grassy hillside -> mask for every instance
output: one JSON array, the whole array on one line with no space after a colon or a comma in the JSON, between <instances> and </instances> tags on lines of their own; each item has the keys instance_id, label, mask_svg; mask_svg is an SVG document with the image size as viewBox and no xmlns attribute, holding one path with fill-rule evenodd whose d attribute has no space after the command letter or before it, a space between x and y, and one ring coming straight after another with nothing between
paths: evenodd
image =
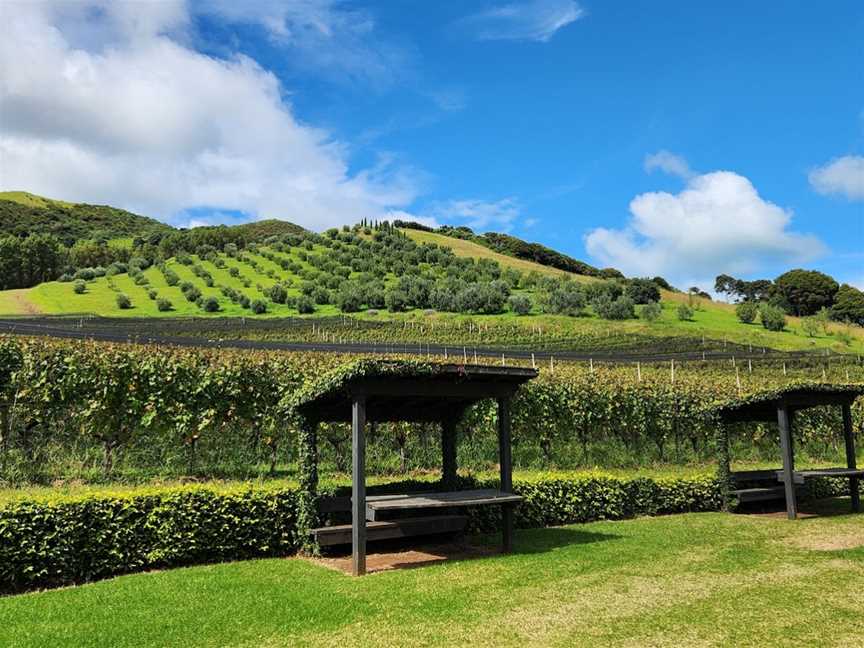
<instances>
[{"instance_id":1,"label":"grassy hillside","mask_svg":"<svg viewBox=\"0 0 864 648\"><path fill-rule=\"evenodd\" d=\"M525 272L536 272L543 275L555 277L569 276L578 281L592 281L596 279L583 275L576 275L548 266L531 261L516 258L497 252L477 243L464 239L452 237L437 233L405 228L400 230L415 242L434 244L452 249L456 256L468 258L493 260L502 266Z\"/></svg>"},{"instance_id":2,"label":"grassy hillside","mask_svg":"<svg viewBox=\"0 0 864 648\"><path fill-rule=\"evenodd\" d=\"M392 323L366 340L521 345L540 338L576 349L615 348L654 345L669 347L677 339L725 341L786 350L833 348L838 351L864 351L864 328L833 324L805 333L799 320L789 317L785 331L771 332L758 325L738 322L733 306L670 291L660 291L661 308L656 318L642 317L643 306L618 320L598 310L596 292L623 285L501 253L468 238L414 229L345 229L317 235L289 222L268 220L227 228L201 228L184 232L119 209L64 203L21 192L0 193L0 219L0 233L24 227L64 234L69 237L103 235L127 252L118 259L137 261L98 269L85 276L67 274L65 281L44 282L30 289L0 291L0 315L94 315L125 317L329 317L346 314L354 320ZM156 231L175 232L158 246L146 245L133 249L133 237ZM568 284L583 294L576 308L551 306L553 295L569 292ZM255 331L254 326L231 334L286 339L302 334L295 331ZM682 301L693 307L692 318L681 320L677 310ZM364 339L346 323L345 335ZM128 297L130 307L120 308L121 295ZM140 257L150 261L137 268ZM85 281L76 290L76 278Z\"/></svg>"},{"instance_id":3,"label":"grassy hillside","mask_svg":"<svg viewBox=\"0 0 864 648\"><path fill-rule=\"evenodd\" d=\"M121 317L253 317L237 297L266 302L267 312L260 317L332 317L340 314L337 289L331 288L310 313L300 314L297 302L305 291L333 283L336 276L319 268L337 258L358 258L375 253L356 245L338 243L319 236L316 243L254 247L233 257L220 253L169 260L162 268L148 267L137 280L125 273L88 280L84 294L75 294L73 282L47 282L29 290L0 292L0 315L53 314L93 314ZM655 322L637 318L620 321L601 320L589 307L579 318L542 312L543 289L536 287L512 289L511 294L527 296L533 304L529 313L521 316L508 309L498 314L440 312L419 308L393 313L380 306L368 313L365 305L349 319L406 324L364 331L345 325L345 339L478 344L524 344L542 335L543 340L565 341L574 348L603 348L651 344L681 338L719 340L786 350L833 348L838 351L864 352L864 329L833 324L811 337L804 333L797 318L789 318L786 331L770 333L759 325L738 323L732 305L696 300L692 321L680 321L677 311L679 301L688 299L684 294L663 292L660 315ZM485 259L527 274L533 271L549 277L566 275L561 271L499 254L473 243L426 232L410 231L410 239L451 249L456 257ZM294 339L309 333L295 330L256 330L253 323L238 332L219 331L221 335ZM195 287L204 298L215 298L220 310L210 313L186 298L181 288L185 282ZM288 303L276 303L269 298L269 290L277 283L284 286ZM401 276L390 270L380 281L383 290L393 289ZM120 309L117 304L118 292L129 296L133 308ZM169 299L173 307L167 313L157 309L157 298ZM348 280L359 285L367 275L351 269ZM444 273L443 267L421 264L430 276ZM585 285L599 281L593 278L573 276ZM178 283L170 286L165 275L176 274Z\"/></svg>"},{"instance_id":4,"label":"grassy hillside","mask_svg":"<svg viewBox=\"0 0 864 648\"><path fill-rule=\"evenodd\" d=\"M164 223L114 207L72 203L44 198L24 191L0 192L0 236L11 234L24 237L29 234L53 234L69 245L77 240L98 238L113 239L146 236L154 232L167 232L174 229Z\"/></svg>"}]
</instances>

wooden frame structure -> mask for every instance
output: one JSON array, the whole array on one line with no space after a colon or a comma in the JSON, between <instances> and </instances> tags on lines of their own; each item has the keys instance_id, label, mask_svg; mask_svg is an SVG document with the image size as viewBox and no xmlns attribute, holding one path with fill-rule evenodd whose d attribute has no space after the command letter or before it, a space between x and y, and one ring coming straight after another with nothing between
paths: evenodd
<instances>
[{"instance_id":1,"label":"wooden frame structure","mask_svg":"<svg viewBox=\"0 0 864 648\"><path fill-rule=\"evenodd\" d=\"M797 504L796 485L804 483L806 479L818 477L848 477L852 511L860 512L859 479L864 476L864 469L857 468L854 432L851 411L851 407L856 398L864 393L864 387L853 385L816 385L808 386L794 386L716 408L722 423L763 422L777 422L779 430L782 471L758 471L762 477L766 473L782 483L788 519L797 519ZM799 471L795 471L794 442L793 431L796 411L819 406L840 406L842 413L843 433L845 445L846 467ZM737 474L729 472L728 459L729 455L728 438L724 435L726 447L722 451L728 465L723 466L725 473L733 477ZM741 473L747 477L756 473Z\"/></svg>"},{"instance_id":2,"label":"wooden frame structure","mask_svg":"<svg viewBox=\"0 0 864 648\"><path fill-rule=\"evenodd\" d=\"M521 498L512 494L511 399L521 385L537 376L536 369L474 365L424 365L413 368L410 364L380 361L364 364L364 370L330 382L298 403L295 408L314 432L306 437L315 443L314 430L318 423L351 422L352 454L351 535L353 575L363 575L366 570L367 519L376 520L374 512L397 507L419 509L469 506L493 504L502 506L503 548L506 553L512 549L513 507ZM401 501L390 498L390 503L381 503L385 498L367 498L365 480L366 424L381 422L437 422L441 425L442 483L447 490L455 488L457 481L457 426L467 408L484 399L497 400L500 491L475 491L432 494L420 498L404 496ZM307 455L317 457L316 448L306 448Z\"/></svg>"}]
</instances>

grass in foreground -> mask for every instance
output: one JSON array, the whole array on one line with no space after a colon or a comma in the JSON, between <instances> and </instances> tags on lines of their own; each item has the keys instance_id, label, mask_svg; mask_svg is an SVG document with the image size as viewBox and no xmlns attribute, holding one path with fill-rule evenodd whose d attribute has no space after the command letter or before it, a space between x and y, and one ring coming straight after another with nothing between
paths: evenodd
<instances>
[{"instance_id":1,"label":"grass in foreground","mask_svg":"<svg viewBox=\"0 0 864 648\"><path fill-rule=\"evenodd\" d=\"M286 646L418 645L667 646L861 645L864 629L860 584L864 573L864 517L844 514L789 522L779 518L714 514L691 514L517 532L515 555L381 573L357 580L299 559L250 561L128 576L85 586L0 599L0 645L21 646ZM829 504L836 512L845 511L849 501L839 499Z\"/></svg>"}]
</instances>

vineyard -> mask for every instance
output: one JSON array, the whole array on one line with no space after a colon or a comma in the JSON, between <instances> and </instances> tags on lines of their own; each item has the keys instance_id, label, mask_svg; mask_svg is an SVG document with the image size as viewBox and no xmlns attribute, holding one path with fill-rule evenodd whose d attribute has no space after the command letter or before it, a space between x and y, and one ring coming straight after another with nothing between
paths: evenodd
<instances>
[{"instance_id":1,"label":"vineyard","mask_svg":"<svg viewBox=\"0 0 864 648\"><path fill-rule=\"evenodd\" d=\"M105 481L140 481L154 478L292 476L296 462L296 431L286 424L286 398L313 378L356 359L356 355L158 347L127 344L83 343L13 337L0 339L0 468L6 485L64 480ZM725 361L622 365L563 361L541 365L541 375L520 392L513 409L514 459L519 468L627 467L712 462L715 431L704 415L709 405L784 383L803 381L832 382L864 381L864 368L854 357L824 362L817 358L793 362L766 361L735 364ZM378 426L370 435L369 466L373 472L394 474L439 469L438 430L422 425L391 424ZM495 465L494 411L491 404L470 410L460 437L460 465L479 472ZM835 413L818 411L801 415L801 456L817 461L838 457L841 442ZM777 461L773 426L755 426L737 431L736 459ZM322 467L343 474L349 466L350 438L346 429L334 424L321 429ZM857 430L864 420L862 403L854 411ZM446 361L441 355L423 361Z\"/></svg>"}]
</instances>

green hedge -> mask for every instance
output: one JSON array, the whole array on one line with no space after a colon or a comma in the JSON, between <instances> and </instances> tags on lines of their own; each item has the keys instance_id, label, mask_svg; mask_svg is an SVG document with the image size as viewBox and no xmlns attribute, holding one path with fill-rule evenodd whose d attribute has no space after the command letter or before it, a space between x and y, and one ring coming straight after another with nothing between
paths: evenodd
<instances>
[{"instance_id":1,"label":"green hedge","mask_svg":"<svg viewBox=\"0 0 864 648\"><path fill-rule=\"evenodd\" d=\"M244 490L233 492L220 492L198 487L169 489L150 493L112 496L103 495L53 501L14 502L0 508L0 593L85 582L128 572L193 564L258 557L282 556L294 553L297 545L295 534L297 493L293 491Z\"/></svg>"},{"instance_id":2,"label":"green hedge","mask_svg":"<svg viewBox=\"0 0 864 648\"><path fill-rule=\"evenodd\" d=\"M211 486L193 486L49 499L11 502L0 506L0 594L86 582L130 572L220 561L292 555L301 546L296 535L299 494L295 489L239 488L217 489ZM514 491L526 498L516 510L515 523L520 528L551 526L647 515L720 510L722 501L719 483L711 476L660 479L611 477L601 474L581 476L551 475L514 481ZM498 506L470 510L473 531L490 532L498 528ZM370 487L370 493L431 490L436 483L403 481ZM846 479L814 480L811 495L846 495ZM495 482L462 479L461 488L498 486ZM325 488L322 492L345 494L344 489Z\"/></svg>"},{"instance_id":3,"label":"green hedge","mask_svg":"<svg viewBox=\"0 0 864 648\"><path fill-rule=\"evenodd\" d=\"M711 476L674 479L652 479L644 478L626 479L599 475L573 478L553 477L514 482L514 491L525 499L515 510L514 525L519 528L555 526L609 519L621 519L639 516L702 511L712 511L721 509L722 496L718 482ZM497 506L472 510L472 526L475 530L490 532L498 528L500 513ZM497 487L497 482L480 483L479 487Z\"/></svg>"}]
</instances>

